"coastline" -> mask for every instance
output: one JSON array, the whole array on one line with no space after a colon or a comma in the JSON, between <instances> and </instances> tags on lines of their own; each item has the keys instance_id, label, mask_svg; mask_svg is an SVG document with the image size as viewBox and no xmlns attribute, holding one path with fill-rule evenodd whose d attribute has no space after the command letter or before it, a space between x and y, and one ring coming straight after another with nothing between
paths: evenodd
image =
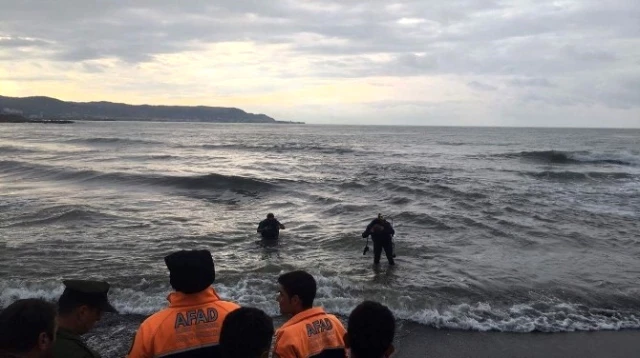
<instances>
[{"instance_id":1,"label":"coastline","mask_svg":"<svg viewBox=\"0 0 640 358\"><path fill-rule=\"evenodd\" d=\"M484 358L507 357L530 358L624 358L637 356L640 346L640 330L562 332L548 333L539 332L521 333L492 331L488 332L439 329L404 320L396 320L396 335L394 340L395 352L392 358L411 358L428 357L451 358ZM101 352L104 358L122 357L129 348L139 324L148 317L144 315L120 315L106 314L90 333L86 335L89 345ZM275 329L279 327L287 320L282 315L273 317ZM341 321L346 325L346 317L338 316Z\"/></svg>"},{"instance_id":2,"label":"coastline","mask_svg":"<svg viewBox=\"0 0 640 358\"><path fill-rule=\"evenodd\" d=\"M416 323L403 321L398 323L395 342L396 352L392 357L397 358L424 357L457 358L470 357L479 358L502 357L537 358L568 358L572 357L591 358L601 357L618 358L637 356L640 349L640 330L544 333L540 332L523 333L464 331L441 329L420 325Z\"/></svg>"}]
</instances>

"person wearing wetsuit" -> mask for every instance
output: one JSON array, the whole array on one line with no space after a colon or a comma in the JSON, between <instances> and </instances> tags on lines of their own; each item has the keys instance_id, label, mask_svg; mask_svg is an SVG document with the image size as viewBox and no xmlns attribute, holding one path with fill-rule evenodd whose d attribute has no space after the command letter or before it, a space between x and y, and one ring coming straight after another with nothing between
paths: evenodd
<instances>
[{"instance_id":1,"label":"person wearing wetsuit","mask_svg":"<svg viewBox=\"0 0 640 358\"><path fill-rule=\"evenodd\" d=\"M285 226L282 224L275 218L273 213L269 213L266 219L260 222L256 231L261 234L263 239L268 240L277 240L279 236L279 232L281 229L285 229Z\"/></svg>"},{"instance_id":2,"label":"person wearing wetsuit","mask_svg":"<svg viewBox=\"0 0 640 358\"><path fill-rule=\"evenodd\" d=\"M362 238L366 238L371 235L374 246L374 264L379 264L381 253L383 249L390 265L394 265L392 237L394 236L395 232L390 223L380 214L377 215L379 216L370 223L362 234Z\"/></svg>"}]
</instances>

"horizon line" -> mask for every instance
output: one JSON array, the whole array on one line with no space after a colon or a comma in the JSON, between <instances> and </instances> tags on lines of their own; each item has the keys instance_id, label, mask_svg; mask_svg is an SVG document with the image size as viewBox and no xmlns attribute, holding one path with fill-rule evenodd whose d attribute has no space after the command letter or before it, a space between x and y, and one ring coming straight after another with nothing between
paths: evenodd
<instances>
[{"instance_id":1,"label":"horizon line","mask_svg":"<svg viewBox=\"0 0 640 358\"><path fill-rule=\"evenodd\" d=\"M556 127L542 126L519 126L497 125L441 125L419 124L354 124L332 123L320 123L304 122L303 120L291 121L277 120L279 126L285 125L306 126L329 126L374 127L420 127L443 128L493 128L516 129L611 129L615 130L624 129L640 130L640 127L574 127L560 126ZM220 122L192 121L168 120L121 120L115 119L106 121L102 120L95 120L87 119L85 120L74 120L77 122L119 122L142 123L168 123L183 124L187 123L200 124L223 125L274 125L274 123L255 123L233 122L224 123ZM302 122L300 123L288 123L290 122Z\"/></svg>"}]
</instances>

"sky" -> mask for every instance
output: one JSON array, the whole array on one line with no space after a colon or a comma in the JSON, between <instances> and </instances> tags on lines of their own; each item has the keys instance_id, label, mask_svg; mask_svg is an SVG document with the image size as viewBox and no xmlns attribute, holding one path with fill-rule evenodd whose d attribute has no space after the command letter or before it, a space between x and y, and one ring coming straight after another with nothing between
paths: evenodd
<instances>
[{"instance_id":1,"label":"sky","mask_svg":"<svg viewBox=\"0 0 640 358\"><path fill-rule=\"evenodd\" d=\"M640 0L527 1L523 0L453 0L441 1L387 0L183 0L0 0L0 95L21 97L43 95L70 101L107 101L139 104L234 106L253 113L264 113L277 119L332 124L607 127L640 127Z\"/></svg>"}]
</instances>

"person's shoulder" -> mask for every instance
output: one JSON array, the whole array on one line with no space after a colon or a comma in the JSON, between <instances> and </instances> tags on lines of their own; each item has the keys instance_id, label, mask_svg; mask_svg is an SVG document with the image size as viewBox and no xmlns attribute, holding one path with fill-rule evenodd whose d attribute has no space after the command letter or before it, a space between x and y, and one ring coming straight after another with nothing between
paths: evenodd
<instances>
[{"instance_id":1,"label":"person's shoulder","mask_svg":"<svg viewBox=\"0 0 640 358\"><path fill-rule=\"evenodd\" d=\"M327 313L326 315L332 322L333 323L339 327L341 327L343 330L344 328L344 326L342 322L336 315L331 314Z\"/></svg>"},{"instance_id":2,"label":"person's shoulder","mask_svg":"<svg viewBox=\"0 0 640 358\"><path fill-rule=\"evenodd\" d=\"M273 353L273 357L279 357L279 353L286 356L291 356L295 353L296 347L300 344L299 340L300 334L298 334L296 330L291 330L292 326L281 328L277 329L274 336Z\"/></svg>"},{"instance_id":3,"label":"person's shoulder","mask_svg":"<svg viewBox=\"0 0 640 358\"><path fill-rule=\"evenodd\" d=\"M331 319L334 320L341 322L337 316L333 314L329 313L325 313L326 316Z\"/></svg>"},{"instance_id":4,"label":"person's shoulder","mask_svg":"<svg viewBox=\"0 0 640 358\"><path fill-rule=\"evenodd\" d=\"M296 324L278 328L275 333L275 345L281 346L286 345L295 345L299 338L301 334L305 330L303 321Z\"/></svg>"},{"instance_id":5,"label":"person's shoulder","mask_svg":"<svg viewBox=\"0 0 640 358\"><path fill-rule=\"evenodd\" d=\"M166 307L154 313L148 317L141 323L141 327L158 325L165 321L165 320L178 310L174 309L176 308Z\"/></svg>"},{"instance_id":6,"label":"person's shoulder","mask_svg":"<svg viewBox=\"0 0 640 358\"><path fill-rule=\"evenodd\" d=\"M93 351L80 340L69 337L61 336L63 337L57 337L54 346L54 357L77 358L89 358L100 357Z\"/></svg>"},{"instance_id":7,"label":"person's shoulder","mask_svg":"<svg viewBox=\"0 0 640 358\"><path fill-rule=\"evenodd\" d=\"M220 301L216 301L216 305L226 310L227 312L228 313L237 309L241 307L240 305L234 302L222 300L218 300Z\"/></svg>"}]
</instances>

